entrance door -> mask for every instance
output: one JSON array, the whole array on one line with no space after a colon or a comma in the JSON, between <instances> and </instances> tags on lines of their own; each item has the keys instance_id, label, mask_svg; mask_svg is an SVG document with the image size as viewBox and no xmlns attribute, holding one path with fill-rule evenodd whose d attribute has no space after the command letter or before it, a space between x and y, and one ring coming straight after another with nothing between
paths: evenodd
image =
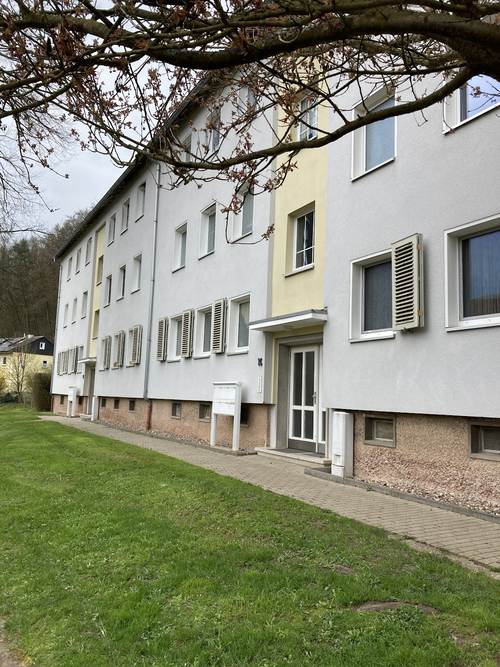
<instances>
[{"instance_id":1,"label":"entrance door","mask_svg":"<svg viewBox=\"0 0 500 667\"><path fill-rule=\"evenodd\" d=\"M320 408L320 399L319 395L320 385L320 347L316 346L291 348L289 411L288 448L295 449L322 454L325 449L324 441L323 412Z\"/></svg>"},{"instance_id":2,"label":"entrance door","mask_svg":"<svg viewBox=\"0 0 500 667\"><path fill-rule=\"evenodd\" d=\"M87 403L86 414L92 414L92 404L94 392L95 376L95 366L87 367L87 371L89 375L88 387L87 392Z\"/></svg>"}]
</instances>

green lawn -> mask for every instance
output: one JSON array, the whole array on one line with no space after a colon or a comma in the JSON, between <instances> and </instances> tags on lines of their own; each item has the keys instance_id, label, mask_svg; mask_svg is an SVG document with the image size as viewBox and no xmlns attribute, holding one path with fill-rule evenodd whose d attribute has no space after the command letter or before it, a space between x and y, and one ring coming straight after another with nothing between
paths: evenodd
<instances>
[{"instance_id":1,"label":"green lawn","mask_svg":"<svg viewBox=\"0 0 500 667\"><path fill-rule=\"evenodd\" d=\"M500 651L500 582L464 569L440 557L418 553L379 531L324 511L155 453L39 420L33 414L20 409L0 408L0 613L12 645L22 651L34 665L53 667L144 665L213 666L342 666L373 667L494 666ZM358 611L355 606L370 600L395 600L408 603L397 609L372 612ZM437 613L425 614L415 604L431 605Z\"/></svg>"}]
</instances>

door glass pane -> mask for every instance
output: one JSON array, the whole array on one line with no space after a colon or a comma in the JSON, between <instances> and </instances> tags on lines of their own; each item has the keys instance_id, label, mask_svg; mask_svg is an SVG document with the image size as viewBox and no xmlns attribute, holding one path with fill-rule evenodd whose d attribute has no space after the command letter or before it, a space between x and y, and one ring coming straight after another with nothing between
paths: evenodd
<instances>
[{"instance_id":1,"label":"door glass pane","mask_svg":"<svg viewBox=\"0 0 500 667\"><path fill-rule=\"evenodd\" d=\"M294 365L293 388L293 405L302 405L302 371L303 353L299 352L300 353L294 353Z\"/></svg>"},{"instance_id":2,"label":"door glass pane","mask_svg":"<svg viewBox=\"0 0 500 667\"><path fill-rule=\"evenodd\" d=\"M292 437L297 438L302 438L301 425L302 410L293 410L292 429Z\"/></svg>"},{"instance_id":3,"label":"door glass pane","mask_svg":"<svg viewBox=\"0 0 500 667\"><path fill-rule=\"evenodd\" d=\"M309 439L313 439L314 435L314 411L310 410L306 410L304 413L304 432L303 437Z\"/></svg>"},{"instance_id":4,"label":"door glass pane","mask_svg":"<svg viewBox=\"0 0 500 667\"><path fill-rule=\"evenodd\" d=\"M484 233L462 241L463 305L463 317L479 316L500 313L500 230Z\"/></svg>"},{"instance_id":5,"label":"door glass pane","mask_svg":"<svg viewBox=\"0 0 500 667\"><path fill-rule=\"evenodd\" d=\"M381 164L394 157L395 151L395 119L392 117L367 125L365 129L366 135L366 150L365 169L369 170ZM394 97L391 97L379 105L372 109L372 111L379 111L394 106Z\"/></svg>"},{"instance_id":6,"label":"door glass pane","mask_svg":"<svg viewBox=\"0 0 500 667\"><path fill-rule=\"evenodd\" d=\"M363 271L363 306L364 314L363 331L370 331L388 329L392 327L392 304L391 261L387 261L382 263L365 267Z\"/></svg>"},{"instance_id":7,"label":"door glass pane","mask_svg":"<svg viewBox=\"0 0 500 667\"><path fill-rule=\"evenodd\" d=\"M315 366L314 362L315 358L315 354L312 350L304 353L305 361L305 382L304 401L304 405L311 406L313 405L313 401L315 373Z\"/></svg>"}]
</instances>

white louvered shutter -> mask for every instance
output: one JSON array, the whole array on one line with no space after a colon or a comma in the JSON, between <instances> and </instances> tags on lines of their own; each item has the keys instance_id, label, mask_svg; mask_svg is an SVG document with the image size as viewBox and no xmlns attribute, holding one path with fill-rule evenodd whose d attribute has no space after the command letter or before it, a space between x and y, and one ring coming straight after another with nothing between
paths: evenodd
<instances>
[{"instance_id":1,"label":"white louvered shutter","mask_svg":"<svg viewBox=\"0 0 500 667\"><path fill-rule=\"evenodd\" d=\"M125 344L125 331L119 331L118 347L117 358L117 363L118 367L123 367L124 362Z\"/></svg>"},{"instance_id":2,"label":"white louvered shutter","mask_svg":"<svg viewBox=\"0 0 500 667\"><path fill-rule=\"evenodd\" d=\"M58 375L62 375L62 354L63 353L59 352L57 358L57 373Z\"/></svg>"},{"instance_id":3,"label":"white louvered shutter","mask_svg":"<svg viewBox=\"0 0 500 667\"><path fill-rule=\"evenodd\" d=\"M130 364L133 365L139 365L141 360L142 334L142 325L135 325L130 331L131 339L132 337Z\"/></svg>"},{"instance_id":4,"label":"white louvered shutter","mask_svg":"<svg viewBox=\"0 0 500 667\"><path fill-rule=\"evenodd\" d=\"M226 303L224 298L213 303L212 308L212 319L211 342L211 352L216 353L220 353L224 352L225 342L225 325Z\"/></svg>"},{"instance_id":5,"label":"white louvered shutter","mask_svg":"<svg viewBox=\"0 0 500 667\"><path fill-rule=\"evenodd\" d=\"M78 372L79 352L79 348L75 346L74 350L73 363L72 373L76 373Z\"/></svg>"},{"instance_id":6,"label":"white louvered shutter","mask_svg":"<svg viewBox=\"0 0 500 667\"><path fill-rule=\"evenodd\" d=\"M111 364L111 357L112 339L109 335L106 339L106 369L109 369Z\"/></svg>"},{"instance_id":7,"label":"white louvered shutter","mask_svg":"<svg viewBox=\"0 0 500 667\"><path fill-rule=\"evenodd\" d=\"M162 318L158 321L157 342L157 361L165 361L166 357L167 342L168 322L168 318Z\"/></svg>"},{"instance_id":8,"label":"white louvered shutter","mask_svg":"<svg viewBox=\"0 0 500 667\"><path fill-rule=\"evenodd\" d=\"M391 248L392 254L392 292L393 314L393 330L404 330L421 327L424 321L423 304L423 243L421 234L415 234L392 244Z\"/></svg>"},{"instance_id":9,"label":"white louvered shutter","mask_svg":"<svg viewBox=\"0 0 500 667\"><path fill-rule=\"evenodd\" d=\"M182 313L181 326L181 357L186 358L191 356L192 338L192 327L193 313L190 309Z\"/></svg>"},{"instance_id":10,"label":"white louvered shutter","mask_svg":"<svg viewBox=\"0 0 500 667\"><path fill-rule=\"evenodd\" d=\"M138 366L141 362L142 340L142 332L143 330L142 325L138 325L137 328L137 342L136 363Z\"/></svg>"}]
</instances>

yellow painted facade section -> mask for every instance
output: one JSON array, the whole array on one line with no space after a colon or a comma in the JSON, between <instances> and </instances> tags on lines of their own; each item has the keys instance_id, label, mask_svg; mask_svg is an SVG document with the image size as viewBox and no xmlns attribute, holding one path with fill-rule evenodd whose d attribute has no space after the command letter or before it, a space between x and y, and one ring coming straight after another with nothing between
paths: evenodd
<instances>
[{"instance_id":1,"label":"yellow painted facade section","mask_svg":"<svg viewBox=\"0 0 500 667\"><path fill-rule=\"evenodd\" d=\"M51 373L53 361L53 356L49 355L45 355L11 352L6 354L2 353L0 356L0 375L5 381L4 392L13 392L17 391L17 387L22 385L23 392L28 388L29 381L29 377L35 373L44 372ZM21 364L24 364L24 369L21 368Z\"/></svg>"},{"instance_id":2,"label":"yellow painted facade section","mask_svg":"<svg viewBox=\"0 0 500 667\"><path fill-rule=\"evenodd\" d=\"M326 219L327 148L302 151L296 158L297 168L288 175L284 183L275 193L275 223L272 272L272 316L282 315L314 308L318 309L324 307L324 275ZM315 239L314 268L293 273L293 222L295 215L305 212L313 207L315 211ZM320 107L318 109L318 127L328 128L327 109Z\"/></svg>"},{"instance_id":3,"label":"yellow painted facade section","mask_svg":"<svg viewBox=\"0 0 500 667\"><path fill-rule=\"evenodd\" d=\"M105 226L103 226L96 232L95 251L95 259L93 277L93 289L91 315L92 319L90 329L89 351L88 354L89 357L96 357L97 351L97 338L93 338L93 332L99 330L96 321L99 316L101 305L101 292L103 275L99 276L102 280L98 281L99 262L99 258L104 255L105 241Z\"/></svg>"}]
</instances>

